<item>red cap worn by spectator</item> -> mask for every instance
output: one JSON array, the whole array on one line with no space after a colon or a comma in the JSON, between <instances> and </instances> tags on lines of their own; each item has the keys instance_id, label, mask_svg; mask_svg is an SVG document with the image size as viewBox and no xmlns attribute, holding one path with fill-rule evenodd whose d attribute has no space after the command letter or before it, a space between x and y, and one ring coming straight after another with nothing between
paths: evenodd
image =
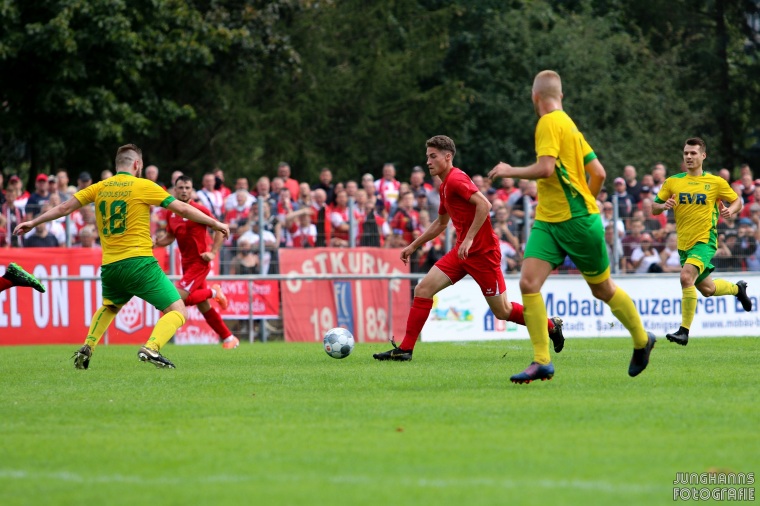
<instances>
[{"instance_id":1,"label":"red cap worn by spectator","mask_svg":"<svg viewBox=\"0 0 760 506\"><path fill-rule=\"evenodd\" d=\"M47 182L48 180L48 179L47 175L43 174L38 174L36 178L36 182L44 181Z\"/></svg>"}]
</instances>

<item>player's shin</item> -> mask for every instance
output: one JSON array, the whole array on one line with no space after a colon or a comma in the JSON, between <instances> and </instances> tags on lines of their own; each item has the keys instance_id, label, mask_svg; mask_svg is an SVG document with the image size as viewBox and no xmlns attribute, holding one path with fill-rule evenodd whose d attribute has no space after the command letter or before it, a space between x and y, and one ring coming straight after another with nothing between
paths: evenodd
<instances>
[{"instance_id":1,"label":"player's shin","mask_svg":"<svg viewBox=\"0 0 760 506\"><path fill-rule=\"evenodd\" d=\"M413 350L419 335L428 317L433 304L433 299L418 297L414 297L413 303L409 313L405 336L400 346L401 350L409 351Z\"/></svg>"},{"instance_id":2,"label":"player's shin","mask_svg":"<svg viewBox=\"0 0 760 506\"><path fill-rule=\"evenodd\" d=\"M618 286L613 296L607 303L613 314L629 332L632 337L634 345L634 349L640 349L645 348L648 342L648 338L647 333L642 324L640 316L631 298L623 289Z\"/></svg>"},{"instance_id":3,"label":"player's shin","mask_svg":"<svg viewBox=\"0 0 760 506\"><path fill-rule=\"evenodd\" d=\"M222 340L232 335L232 333L223 321L221 316L212 306L209 310L203 313L202 314L204 318L210 327L219 335Z\"/></svg>"},{"instance_id":4,"label":"player's shin","mask_svg":"<svg viewBox=\"0 0 760 506\"><path fill-rule=\"evenodd\" d=\"M549 337L547 323L547 313L543 298L540 292L532 294L523 294L524 318L534 350L534 361L542 365L550 364L551 360L549 353Z\"/></svg>"},{"instance_id":5,"label":"player's shin","mask_svg":"<svg viewBox=\"0 0 760 506\"><path fill-rule=\"evenodd\" d=\"M96 312L92 317L90 327L85 341L93 350L117 314L111 307L103 305Z\"/></svg>"},{"instance_id":6,"label":"player's shin","mask_svg":"<svg viewBox=\"0 0 760 506\"><path fill-rule=\"evenodd\" d=\"M689 330L694 318L697 306L697 291L695 286L691 286L682 290L682 321L681 326Z\"/></svg>"},{"instance_id":7,"label":"player's shin","mask_svg":"<svg viewBox=\"0 0 760 506\"><path fill-rule=\"evenodd\" d=\"M176 332L185 322L184 316L178 311L170 311L162 316L157 323L149 339L145 345L146 347L155 351L159 351L172 337Z\"/></svg>"}]
</instances>

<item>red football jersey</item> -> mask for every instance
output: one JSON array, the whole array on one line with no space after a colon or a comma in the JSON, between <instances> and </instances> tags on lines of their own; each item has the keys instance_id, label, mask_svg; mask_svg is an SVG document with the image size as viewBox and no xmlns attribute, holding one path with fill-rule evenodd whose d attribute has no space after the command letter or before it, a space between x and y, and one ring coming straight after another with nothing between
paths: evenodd
<instances>
[{"instance_id":1,"label":"red football jersey","mask_svg":"<svg viewBox=\"0 0 760 506\"><path fill-rule=\"evenodd\" d=\"M469 229L474 219L476 207L469 203L470 196L479 191L468 175L454 166L450 171L446 178L442 183L439 190L440 198L439 214L448 214L454 226L457 236L457 240L454 250L458 249ZM474 239L468 254L490 250L500 251L499 241L492 227L490 218L487 217Z\"/></svg>"},{"instance_id":2,"label":"red football jersey","mask_svg":"<svg viewBox=\"0 0 760 506\"><path fill-rule=\"evenodd\" d=\"M173 212L169 214L167 225L167 231L175 236L181 254L183 270L187 270L189 266L199 263L209 264L199 256L205 252L210 251L211 239L206 226L184 218ZM189 204L208 216L213 217L210 211L205 207L193 201L188 201Z\"/></svg>"}]
</instances>

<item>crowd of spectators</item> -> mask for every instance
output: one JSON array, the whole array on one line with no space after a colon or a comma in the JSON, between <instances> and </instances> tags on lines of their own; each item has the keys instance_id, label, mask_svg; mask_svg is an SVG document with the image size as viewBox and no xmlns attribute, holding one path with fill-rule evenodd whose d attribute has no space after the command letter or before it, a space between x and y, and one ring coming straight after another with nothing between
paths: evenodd
<instances>
[{"instance_id":1,"label":"crowd of spectators","mask_svg":"<svg viewBox=\"0 0 760 506\"><path fill-rule=\"evenodd\" d=\"M229 189L222 170L217 169L205 174L195 182L195 200L206 207L219 219L229 224L232 233L222 249L221 270L222 274L262 274L278 272L278 251L282 248L300 248L365 246L399 248L410 244L438 215L440 180L430 180L422 167L414 167L407 182L397 179L396 167L389 162L382 166L380 178L366 172L359 180L334 181L331 169L323 168L316 183L300 182L293 178L289 164L279 163L274 177L261 176L254 182L245 177L238 177ZM669 171L659 162L644 174L631 165L623 167L623 176L614 178L610 188L602 188L597 203L601 214L610 260L617 259L614 268L623 273L677 272L680 267L676 244L677 238L672 213L652 215L652 203ZM19 176L11 175L5 184L0 173L0 247L99 247L94 209L87 205L69 217L42 225L21 238L9 233L17 224L70 198L77 190L93 184L88 172L79 174L75 185L71 184L66 169L36 176L34 193L27 193ZM519 272L527 234L526 225L531 223L538 200L536 181L501 179L496 186L487 178L475 173L471 179L492 204L491 220L502 247L502 265L505 272ZM718 174L727 180L744 201L744 208L738 217L718 222L718 250L713 262L719 270L760 270L760 260L756 254L760 237L760 179L754 180L749 165L742 165L738 179L732 182L730 170L721 169ZM413 258L412 271L426 272L456 240L451 229L421 247ZM174 181L183 173L174 171L166 185L161 184L158 167L147 166L143 176L172 191ZM152 234L161 234L166 224L166 211L155 207L152 217ZM559 271L578 272L568 259ZM264 216L262 229L259 222L259 206ZM101 180L111 176L110 171L103 171ZM260 255L263 240L264 255Z\"/></svg>"}]
</instances>

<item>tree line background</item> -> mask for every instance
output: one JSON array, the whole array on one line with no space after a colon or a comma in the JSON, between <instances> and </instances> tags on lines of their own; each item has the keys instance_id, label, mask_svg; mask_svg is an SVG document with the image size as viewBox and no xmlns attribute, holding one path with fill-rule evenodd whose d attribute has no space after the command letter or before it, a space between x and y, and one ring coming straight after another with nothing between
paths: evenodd
<instances>
[{"instance_id":1,"label":"tree line background","mask_svg":"<svg viewBox=\"0 0 760 506\"><path fill-rule=\"evenodd\" d=\"M456 164L471 173L485 173L500 160L524 165L534 159L533 134L536 119L530 99L532 77L546 67L562 74L566 107L612 176L619 174L626 163L645 170L659 160L672 169L679 166L684 139L699 135L708 141L708 167L735 167L744 162L760 167L760 62L758 58L760 2L753 0L76 0L6 0L0 3L0 162L3 172L30 175L66 167L73 176L84 169L95 174L111 166L115 148L130 141L143 147L146 164L158 164L164 177L175 168L197 176L219 166L229 177L271 175L281 159L290 162L295 178L316 181L320 168L329 166L339 179L354 178L366 171L378 176L383 162L395 162L402 177L424 162L424 140L435 134L448 134L458 145Z\"/></svg>"}]
</instances>

